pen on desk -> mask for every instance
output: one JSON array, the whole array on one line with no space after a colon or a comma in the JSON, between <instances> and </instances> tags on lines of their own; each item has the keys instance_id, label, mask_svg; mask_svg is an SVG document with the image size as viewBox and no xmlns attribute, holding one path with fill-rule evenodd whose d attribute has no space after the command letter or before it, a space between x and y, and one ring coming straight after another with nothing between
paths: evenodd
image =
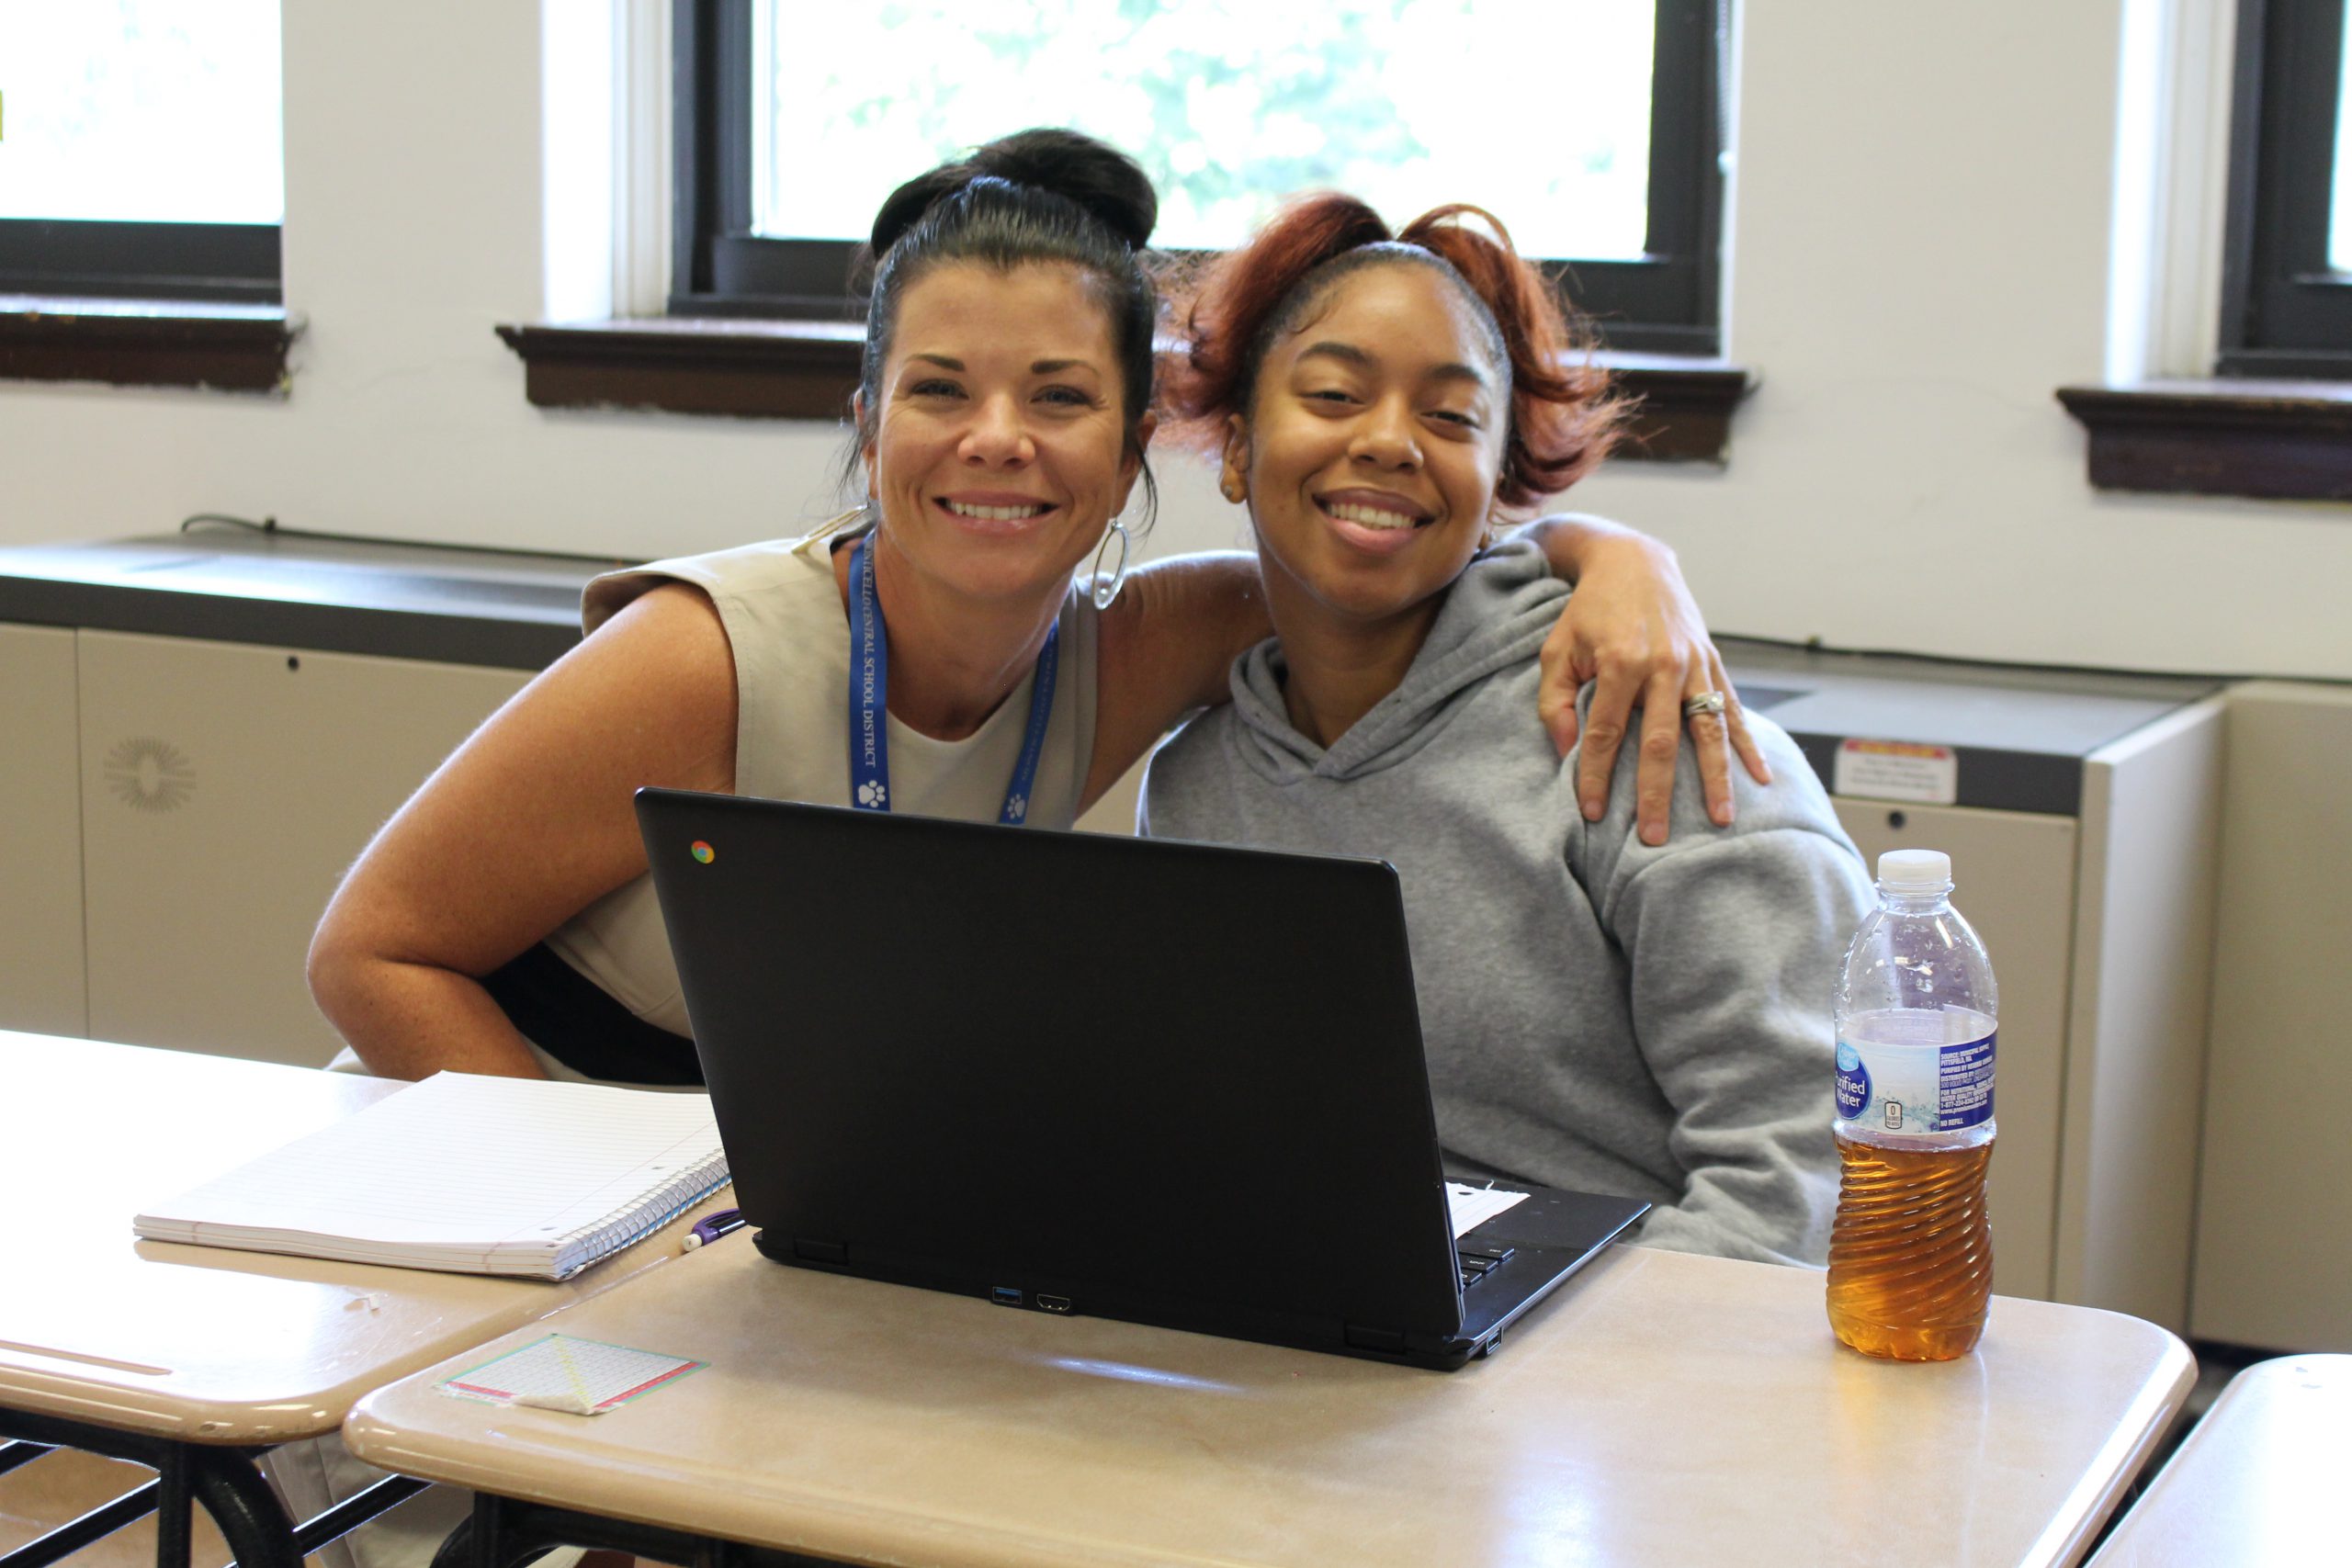
<instances>
[{"instance_id":1,"label":"pen on desk","mask_svg":"<svg viewBox=\"0 0 2352 1568\"><path fill-rule=\"evenodd\" d=\"M746 1223L738 1209L727 1209L717 1212L694 1224L683 1245L688 1250L698 1248L744 1226Z\"/></svg>"}]
</instances>

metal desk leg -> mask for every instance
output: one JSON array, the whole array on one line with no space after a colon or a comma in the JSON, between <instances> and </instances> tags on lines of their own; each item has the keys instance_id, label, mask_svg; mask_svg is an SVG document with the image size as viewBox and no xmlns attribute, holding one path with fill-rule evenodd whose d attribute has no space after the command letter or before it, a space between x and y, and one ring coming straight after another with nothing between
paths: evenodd
<instances>
[{"instance_id":1,"label":"metal desk leg","mask_svg":"<svg viewBox=\"0 0 2352 1568\"><path fill-rule=\"evenodd\" d=\"M238 1450L187 1447L194 1495L215 1521L234 1556L236 1568L300 1568L301 1555L295 1546L292 1523L279 1499L246 1453Z\"/></svg>"},{"instance_id":2,"label":"metal desk leg","mask_svg":"<svg viewBox=\"0 0 2352 1568\"><path fill-rule=\"evenodd\" d=\"M164 1456L158 1473L156 1568L189 1568L191 1551L191 1495L185 1451L176 1450Z\"/></svg>"},{"instance_id":3,"label":"metal desk leg","mask_svg":"<svg viewBox=\"0 0 2352 1568\"><path fill-rule=\"evenodd\" d=\"M46 1415L0 1409L0 1474L62 1447L144 1466L156 1472L156 1479L6 1555L0 1555L0 1568L49 1568L57 1559L159 1509L156 1568L187 1568L190 1558L191 1500L210 1513L236 1558L236 1568L300 1568L301 1559L428 1485L410 1477L390 1476L296 1528L254 1461L265 1450L192 1444Z\"/></svg>"}]
</instances>

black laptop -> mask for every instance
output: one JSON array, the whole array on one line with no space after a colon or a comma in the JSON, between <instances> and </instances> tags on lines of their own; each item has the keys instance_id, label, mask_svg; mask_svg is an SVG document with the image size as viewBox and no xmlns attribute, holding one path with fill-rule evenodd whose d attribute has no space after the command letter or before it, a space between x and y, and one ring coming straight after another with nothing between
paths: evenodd
<instances>
[{"instance_id":1,"label":"black laptop","mask_svg":"<svg viewBox=\"0 0 2352 1568\"><path fill-rule=\"evenodd\" d=\"M766 1255L783 1263L980 1296L1019 1310L1092 1314L1446 1369L1493 1350L1504 1328L1645 1212L1645 1202L1542 1189L1455 1239L1434 1126L1398 881L1387 863L979 824L650 788L637 795L639 820L742 1213Z\"/></svg>"}]
</instances>

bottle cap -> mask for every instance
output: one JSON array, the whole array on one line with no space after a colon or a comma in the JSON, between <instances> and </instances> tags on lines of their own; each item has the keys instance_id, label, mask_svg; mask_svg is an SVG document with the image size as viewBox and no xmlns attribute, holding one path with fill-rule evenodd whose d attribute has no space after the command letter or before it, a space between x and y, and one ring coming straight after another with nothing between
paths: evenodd
<instances>
[{"instance_id":1,"label":"bottle cap","mask_svg":"<svg viewBox=\"0 0 2352 1568\"><path fill-rule=\"evenodd\" d=\"M1950 855L1942 852L1917 849L1889 851L1879 856L1877 880L1886 889L1920 892L1947 891L1952 886Z\"/></svg>"}]
</instances>

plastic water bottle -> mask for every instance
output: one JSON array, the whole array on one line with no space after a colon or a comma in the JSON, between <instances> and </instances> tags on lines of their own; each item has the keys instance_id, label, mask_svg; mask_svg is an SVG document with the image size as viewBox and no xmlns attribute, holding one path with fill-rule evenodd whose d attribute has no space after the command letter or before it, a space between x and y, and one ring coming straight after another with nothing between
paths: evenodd
<instances>
[{"instance_id":1,"label":"plastic water bottle","mask_svg":"<svg viewBox=\"0 0 2352 1568\"><path fill-rule=\"evenodd\" d=\"M1836 1000L1837 1061L1835 1140L1841 1160L1841 1185L1829 1256L1826 1310L1841 1342L1868 1355L1910 1360L1951 1360L1975 1347L1985 1321L1993 1266L1985 1203L1987 1170L1995 1136L1994 1077L1997 998L1992 965L1979 939L1951 903L1951 858L1940 852L1904 849L1881 855L1878 872L1879 908L1866 918L1851 942Z\"/></svg>"}]
</instances>

